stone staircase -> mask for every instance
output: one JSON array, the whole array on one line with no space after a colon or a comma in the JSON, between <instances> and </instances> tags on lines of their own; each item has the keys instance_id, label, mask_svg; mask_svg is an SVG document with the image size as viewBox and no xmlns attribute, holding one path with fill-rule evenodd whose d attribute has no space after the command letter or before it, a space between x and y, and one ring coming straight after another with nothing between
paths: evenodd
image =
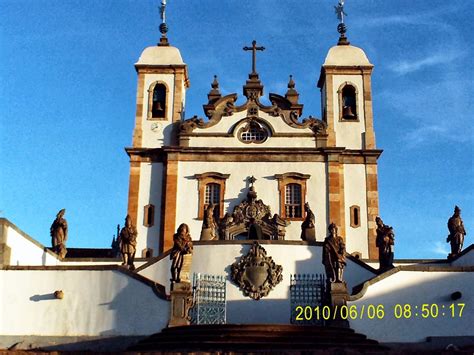
<instances>
[{"instance_id":1,"label":"stone staircase","mask_svg":"<svg viewBox=\"0 0 474 355\"><path fill-rule=\"evenodd\" d=\"M129 351L146 352L150 351L159 352L232 352L267 351L290 352L339 349L352 349L367 353L385 352L386 348L380 345L377 341L368 339L365 335L356 333L352 329L321 326L304 326L269 324L246 325L242 324L227 324L225 325L196 325L167 328L162 331L144 339L128 349Z\"/></svg>"}]
</instances>

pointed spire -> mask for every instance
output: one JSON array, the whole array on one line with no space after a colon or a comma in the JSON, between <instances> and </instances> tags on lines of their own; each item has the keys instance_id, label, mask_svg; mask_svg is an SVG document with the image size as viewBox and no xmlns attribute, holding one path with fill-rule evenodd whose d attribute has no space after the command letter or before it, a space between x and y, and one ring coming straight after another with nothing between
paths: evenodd
<instances>
[{"instance_id":1,"label":"pointed spire","mask_svg":"<svg viewBox=\"0 0 474 355\"><path fill-rule=\"evenodd\" d=\"M166 0L161 0L160 12L161 16L161 23L159 27L159 28L161 35L160 42L159 40L158 46L169 46L169 43L167 37L168 27L166 23L166 13L165 15L166 7Z\"/></svg>"},{"instance_id":2,"label":"pointed spire","mask_svg":"<svg viewBox=\"0 0 474 355\"><path fill-rule=\"evenodd\" d=\"M293 104L298 104L298 101L299 95L295 88L295 83L292 75L289 76L288 89L285 95L285 98L291 102Z\"/></svg>"},{"instance_id":3,"label":"pointed spire","mask_svg":"<svg viewBox=\"0 0 474 355\"><path fill-rule=\"evenodd\" d=\"M220 98L221 98L221 94L219 89L219 85L216 74L215 76L214 74L214 79L211 85L211 89L212 88L208 94L208 97L209 103L212 103L216 101Z\"/></svg>"}]
</instances>

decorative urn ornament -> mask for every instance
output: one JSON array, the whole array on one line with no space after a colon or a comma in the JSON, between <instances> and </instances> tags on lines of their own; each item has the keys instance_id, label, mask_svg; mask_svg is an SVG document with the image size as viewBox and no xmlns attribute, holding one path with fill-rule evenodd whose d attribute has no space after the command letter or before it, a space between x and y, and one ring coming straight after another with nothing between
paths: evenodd
<instances>
[{"instance_id":1,"label":"decorative urn ornament","mask_svg":"<svg viewBox=\"0 0 474 355\"><path fill-rule=\"evenodd\" d=\"M248 254L242 257L231 266L232 280L237 284L244 294L244 295L256 300L268 295L271 290L283 279L282 273L283 269L281 265L277 265L269 255L268 257L265 250L261 245L256 242L254 242Z\"/></svg>"}]
</instances>

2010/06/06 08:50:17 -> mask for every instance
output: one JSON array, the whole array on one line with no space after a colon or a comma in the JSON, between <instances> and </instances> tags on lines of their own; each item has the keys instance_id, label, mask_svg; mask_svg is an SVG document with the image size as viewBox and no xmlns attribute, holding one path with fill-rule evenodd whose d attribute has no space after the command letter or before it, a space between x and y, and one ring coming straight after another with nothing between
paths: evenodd
<instances>
[{"instance_id":1,"label":"2010/06/06 08:50:17","mask_svg":"<svg viewBox=\"0 0 474 355\"><path fill-rule=\"evenodd\" d=\"M364 304L360 305L345 305L332 307L328 306L318 306L314 307L308 306L297 306L295 309L296 314L295 321L302 321L340 319L383 319L386 315L386 308L383 304L375 305L371 304L367 305ZM424 319L442 317L461 318L465 307L465 303L451 303L449 306L434 303L430 304L415 305L407 304L397 304L392 307L392 314L397 319L407 319L420 317Z\"/></svg>"}]
</instances>

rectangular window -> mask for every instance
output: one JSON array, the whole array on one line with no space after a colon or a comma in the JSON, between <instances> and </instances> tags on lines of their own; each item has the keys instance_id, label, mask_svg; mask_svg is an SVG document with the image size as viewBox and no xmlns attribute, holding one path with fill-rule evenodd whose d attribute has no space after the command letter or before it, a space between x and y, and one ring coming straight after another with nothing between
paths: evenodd
<instances>
[{"instance_id":1,"label":"rectangular window","mask_svg":"<svg viewBox=\"0 0 474 355\"><path fill-rule=\"evenodd\" d=\"M301 189L301 185L292 183L285 186L285 213L287 218L302 218L302 202Z\"/></svg>"}]
</instances>

